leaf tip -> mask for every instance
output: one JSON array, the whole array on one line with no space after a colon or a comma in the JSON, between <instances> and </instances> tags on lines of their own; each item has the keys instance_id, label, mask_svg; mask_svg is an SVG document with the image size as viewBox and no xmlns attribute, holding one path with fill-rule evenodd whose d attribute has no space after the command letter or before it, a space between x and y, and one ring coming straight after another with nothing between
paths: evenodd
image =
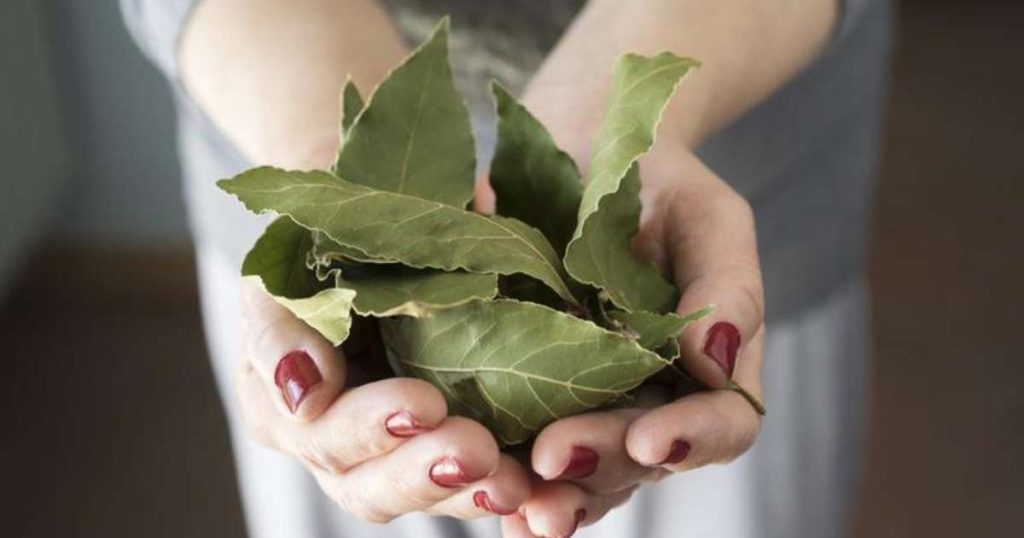
<instances>
[{"instance_id":1,"label":"leaf tip","mask_svg":"<svg viewBox=\"0 0 1024 538\"><path fill-rule=\"evenodd\" d=\"M436 39L446 44L447 42L450 31L450 15L445 15L438 22L427 41L428 42L432 42Z\"/></svg>"}]
</instances>

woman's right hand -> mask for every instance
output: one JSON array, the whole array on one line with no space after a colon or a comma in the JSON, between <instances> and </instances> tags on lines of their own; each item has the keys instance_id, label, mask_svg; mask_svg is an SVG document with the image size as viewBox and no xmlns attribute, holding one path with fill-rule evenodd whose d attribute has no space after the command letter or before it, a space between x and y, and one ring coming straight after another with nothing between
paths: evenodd
<instances>
[{"instance_id":1,"label":"woman's right hand","mask_svg":"<svg viewBox=\"0 0 1024 538\"><path fill-rule=\"evenodd\" d=\"M243 279L244 328L242 365L237 380L237 392L245 425L257 441L297 459L313 473L324 492L344 510L371 522L386 522L405 513L418 511L467 519L486 515L514 513L529 496L529 479L523 467L511 457L500 453L494 437L480 424L464 417L449 417L443 396L431 383L411 378L392 378L358 385L358 361L349 361L324 338L267 295L256 280Z\"/></svg>"}]
</instances>

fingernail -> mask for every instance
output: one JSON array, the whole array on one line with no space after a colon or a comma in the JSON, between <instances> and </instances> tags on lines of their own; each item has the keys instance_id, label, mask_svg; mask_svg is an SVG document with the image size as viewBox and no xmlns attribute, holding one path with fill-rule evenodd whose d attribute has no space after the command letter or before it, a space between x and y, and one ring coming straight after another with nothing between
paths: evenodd
<instances>
[{"instance_id":1,"label":"fingernail","mask_svg":"<svg viewBox=\"0 0 1024 538\"><path fill-rule=\"evenodd\" d=\"M734 325L728 322L716 322L708 331L703 350L704 354L711 358L719 365L729 378L732 378L737 353L740 343L740 333Z\"/></svg>"},{"instance_id":2,"label":"fingernail","mask_svg":"<svg viewBox=\"0 0 1024 538\"><path fill-rule=\"evenodd\" d=\"M283 397L290 411L294 413L311 389L322 381L322 377L311 357L304 351L293 351L284 356L277 365L274 376L275 382L282 392Z\"/></svg>"},{"instance_id":3,"label":"fingernail","mask_svg":"<svg viewBox=\"0 0 1024 538\"><path fill-rule=\"evenodd\" d=\"M515 509L510 510L497 507L491 500L486 491L481 490L474 493L473 498L473 502L477 507L495 514L504 516L516 513Z\"/></svg>"},{"instance_id":4,"label":"fingernail","mask_svg":"<svg viewBox=\"0 0 1024 538\"><path fill-rule=\"evenodd\" d=\"M592 474L596 471L599 459L597 452L589 448L576 446L572 448L571 454L568 464L556 478L560 480L569 480L583 478Z\"/></svg>"},{"instance_id":5,"label":"fingernail","mask_svg":"<svg viewBox=\"0 0 1024 538\"><path fill-rule=\"evenodd\" d=\"M561 536L560 538L569 538L574 535L582 521L583 521L586 515L586 509L580 509L575 512L575 520L574 524L572 528L568 533Z\"/></svg>"},{"instance_id":6,"label":"fingernail","mask_svg":"<svg viewBox=\"0 0 1024 538\"><path fill-rule=\"evenodd\" d=\"M385 421L384 426L387 432L396 437L410 437L431 430L421 425L413 415L407 411L399 411L389 416Z\"/></svg>"},{"instance_id":7,"label":"fingernail","mask_svg":"<svg viewBox=\"0 0 1024 538\"><path fill-rule=\"evenodd\" d=\"M683 461L687 456L690 451L691 446L688 442L680 440L675 440L671 445L668 453L666 456L658 465L674 464Z\"/></svg>"},{"instance_id":8,"label":"fingernail","mask_svg":"<svg viewBox=\"0 0 1024 538\"><path fill-rule=\"evenodd\" d=\"M479 479L480 478L469 475L455 458L447 456L433 463L429 471L429 476L432 481L441 487L450 488L462 487Z\"/></svg>"}]
</instances>

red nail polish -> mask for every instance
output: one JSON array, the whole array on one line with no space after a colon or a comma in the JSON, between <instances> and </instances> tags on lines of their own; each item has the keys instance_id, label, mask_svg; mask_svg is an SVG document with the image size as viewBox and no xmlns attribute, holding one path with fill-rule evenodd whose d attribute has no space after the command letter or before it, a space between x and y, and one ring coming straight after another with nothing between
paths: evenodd
<instances>
[{"instance_id":1,"label":"red nail polish","mask_svg":"<svg viewBox=\"0 0 1024 538\"><path fill-rule=\"evenodd\" d=\"M687 456L690 451L691 446L687 441L675 440L671 445L668 453L664 459L658 465L674 464L683 461Z\"/></svg>"},{"instance_id":2,"label":"red nail polish","mask_svg":"<svg viewBox=\"0 0 1024 538\"><path fill-rule=\"evenodd\" d=\"M454 457L446 456L433 464L429 471L429 476L432 481L441 487L450 488L456 488L464 486L478 480L478 477L471 476L464 470L459 462Z\"/></svg>"},{"instance_id":3,"label":"red nail polish","mask_svg":"<svg viewBox=\"0 0 1024 538\"><path fill-rule=\"evenodd\" d=\"M583 478L592 474L596 471L599 459L598 453L589 448L576 446L572 448L569 462L560 474L555 478L561 480L570 480Z\"/></svg>"},{"instance_id":4,"label":"red nail polish","mask_svg":"<svg viewBox=\"0 0 1024 538\"><path fill-rule=\"evenodd\" d=\"M497 507L491 500L486 491L481 490L474 493L473 498L473 502L477 507L495 514L504 516L516 513L515 509L510 510Z\"/></svg>"},{"instance_id":5,"label":"red nail polish","mask_svg":"<svg viewBox=\"0 0 1024 538\"><path fill-rule=\"evenodd\" d=\"M294 413L311 389L322 381L321 375L311 357L304 351L293 351L284 356L277 365L274 376L276 385L281 389L283 397L290 411Z\"/></svg>"},{"instance_id":6,"label":"red nail polish","mask_svg":"<svg viewBox=\"0 0 1024 538\"><path fill-rule=\"evenodd\" d=\"M574 535L582 521L583 521L586 515L586 509L580 509L575 512L575 520L574 524L572 528L568 533L561 536L560 538L569 538Z\"/></svg>"},{"instance_id":7,"label":"red nail polish","mask_svg":"<svg viewBox=\"0 0 1024 538\"><path fill-rule=\"evenodd\" d=\"M704 345L703 352L717 363L726 374L728 378L732 377L738 350L741 338L738 329L732 324L728 322L716 322L708 331Z\"/></svg>"},{"instance_id":8,"label":"red nail polish","mask_svg":"<svg viewBox=\"0 0 1024 538\"><path fill-rule=\"evenodd\" d=\"M384 425L387 432L396 437L411 437L430 430L430 428L425 427L419 423L413 415L407 411L400 411L391 415L385 420Z\"/></svg>"}]
</instances>

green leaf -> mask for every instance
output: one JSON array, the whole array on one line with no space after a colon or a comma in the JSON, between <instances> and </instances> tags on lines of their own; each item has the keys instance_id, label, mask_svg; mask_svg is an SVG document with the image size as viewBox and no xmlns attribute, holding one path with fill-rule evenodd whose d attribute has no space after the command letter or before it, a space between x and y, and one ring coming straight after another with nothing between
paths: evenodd
<instances>
[{"instance_id":1,"label":"green leaf","mask_svg":"<svg viewBox=\"0 0 1024 538\"><path fill-rule=\"evenodd\" d=\"M490 302L473 302L419 319L395 318L382 321L382 332L391 362L397 370L432 382L446 395L452 411L481 421L492 430L503 444L513 445L527 440L553 420L612 403L669 363L624 336L567 314L539 305L508 300Z\"/></svg>"},{"instance_id":2,"label":"green leaf","mask_svg":"<svg viewBox=\"0 0 1024 538\"><path fill-rule=\"evenodd\" d=\"M462 98L455 88L447 54L448 24L446 19L438 25L430 38L416 50L379 85L348 132L336 165L337 175L350 181L381 190L405 194L464 208L472 200L475 171L475 153L469 115Z\"/></svg>"},{"instance_id":3,"label":"green leaf","mask_svg":"<svg viewBox=\"0 0 1024 538\"><path fill-rule=\"evenodd\" d=\"M352 302L356 295L354 290L339 288L328 288L320 291L311 297L298 299L291 299L274 296L275 300L287 308L297 317L316 330L335 346L340 345L348 336L352 321L351 312Z\"/></svg>"},{"instance_id":4,"label":"green leaf","mask_svg":"<svg viewBox=\"0 0 1024 538\"><path fill-rule=\"evenodd\" d=\"M310 252L311 262L307 262L307 266L314 268L313 266L328 267L334 262L345 261L352 261L370 264L389 264L397 262L395 260L370 256L360 250L338 243L322 232L313 229L311 233L313 243Z\"/></svg>"},{"instance_id":5,"label":"green leaf","mask_svg":"<svg viewBox=\"0 0 1024 538\"><path fill-rule=\"evenodd\" d=\"M352 305L359 315L380 317L401 315L419 317L436 310L457 306L473 300L493 299L497 293L497 277L493 274L479 274L460 272L444 272L428 269L415 269L398 265L386 266L359 266L342 269L336 281L337 286L354 290L356 295Z\"/></svg>"},{"instance_id":6,"label":"green leaf","mask_svg":"<svg viewBox=\"0 0 1024 538\"><path fill-rule=\"evenodd\" d=\"M661 355L670 360L678 357L679 351L677 338L688 325L709 315L715 309L712 304L693 313L683 316L674 313L662 314L646 312L613 311L608 313L608 317L624 326L624 332L633 339L643 348L654 351L664 350L668 346L668 355Z\"/></svg>"},{"instance_id":7,"label":"green leaf","mask_svg":"<svg viewBox=\"0 0 1024 538\"><path fill-rule=\"evenodd\" d=\"M310 296L321 290L323 286L305 264L306 257L313 243L308 230L297 224L288 217L279 217L269 225L247 254L243 262L242 276L259 276L267 292L276 297L293 298L301 298Z\"/></svg>"},{"instance_id":8,"label":"green leaf","mask_svg":"<svg viewBox=\"0 0 1024 538\"><path fill-rule=\"evenodd\" d=\"M247 171L231 179L218 181L218 187L238 197L252 212L274 211L288 216L305 227L322 231L334 240L376 258L392 259L410 267L504 274L523 273L544 282L569 303L577 304L567 285L558 256L540 232L514 219L485 216L440 203L395 193L375 190L345 181L322 171L285 171L268 166Z\"/></svg>"},{"instance_id":9,"label":"green leaf","mask_svg":"<svg viewBox=\"0 0 1024 538\"><path fill-rule=\"evenodd\" d=\"M492 88L498 117L496 150L490 168L490 182L496 194L498 214L516 218L541 230L559 253L563 253L576 227L576 218L582 194L581 178L575 164L569 156L558 148L547 130L529 111L514 99L505 88L494 81Z\"/></svg>"},{"instance_id":10,"label":"green leaf","mask_svg":"<svg viewBox=\"0 0 1024 538\"><path fill-rule=\"evenodd\" d=\"M654 266L636 258L630 249L630 241L638 225L640 211L637 160L650 149L663 110L678 83L698 62L665 52L653 57L644 57L632 54L625 55L616 63L609 99L609 107L595 140L590 165L590 177L579 208L577 227L564 257L566 269L576 280L602 288L617 306L633 311L667 312L675 306L676 294L674 287L663 279Z\"/></svg>"},{"instance_id":11,"label":"green leaf","mask_svg":"<svg viewBox=\"0 0 1024 538\"><path fill-rule=\"evenodd\" d=\"M247 255L243 263L242 276L257 278L263 287L276 301L319 332L334 345L338 345L346 339L351 325L351 305L356 293L351 290L332 288L324 289L313 273L306 268L304 261L311 245L310 233L287 217L280 217L270 224Z\"/></svg>"},{"instance_id":12,"label":"green leaf","mask_svg":"<svg viewBox=\"0 0 1024 538\"><path fill-rule=\"evenodd\" d=\"M341 114L341 118L340 123L343 135L347 135L350 131L358 115L364 109L364 102L360 93L353 81L349 78L347 79L342 91Z\"/></svg>"},{"instance_id":13,"label":"green leaf","mask_svg":"<svg viewBox=\"0 0 1024 538\"><path fill-rule=\"evenodd\" d=\"M339 138L338 149L335 160L331 168L332 172L336 172L343 148L351 127L358 115L363 110L364 102L358 89L349 76L343 86L341 94L340 105Z\"/></svg>"}]
</instances>

